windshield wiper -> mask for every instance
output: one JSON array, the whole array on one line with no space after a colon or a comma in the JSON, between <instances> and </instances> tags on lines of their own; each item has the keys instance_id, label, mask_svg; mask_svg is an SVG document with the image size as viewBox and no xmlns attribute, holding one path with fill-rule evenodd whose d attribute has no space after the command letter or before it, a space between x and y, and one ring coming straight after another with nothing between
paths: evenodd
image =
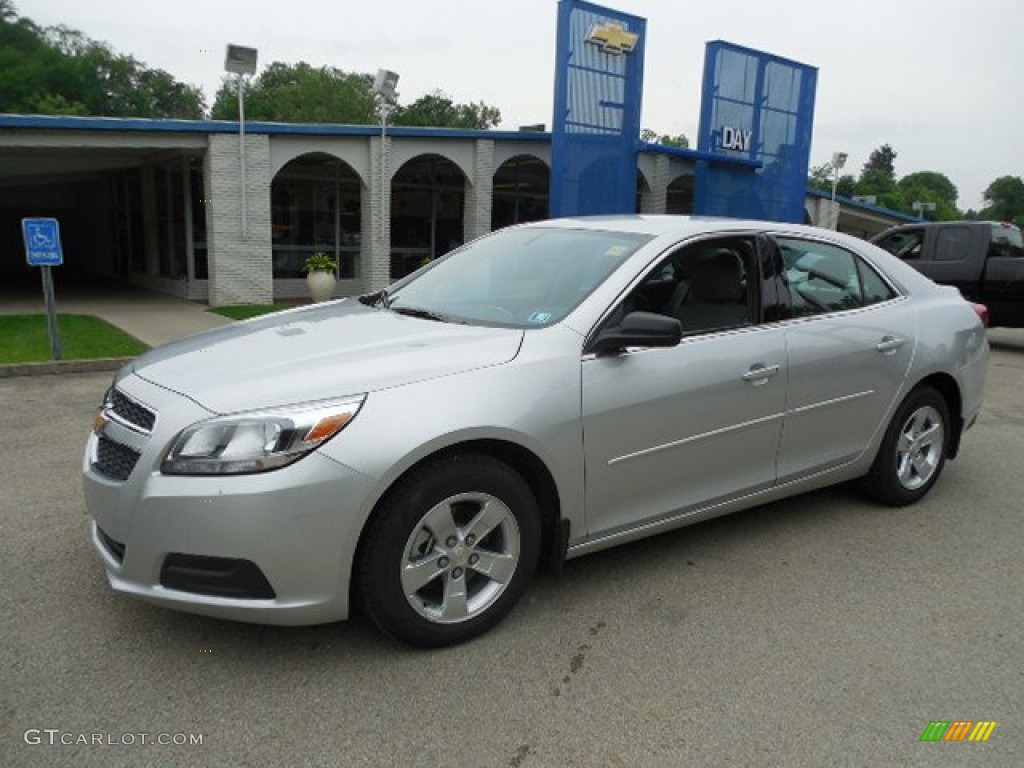
<instances>
[{"instance_id":1,"label":"windshield wiper","mask_svg":"<svg viewBox=\"0 0 1024 768\"><path fill-rule=\"evenodd\" d=\"M397 307L390 307L391 310L402 315L441 322L451 322L450 318L444 315L427 309L412 307L399 306Z\"/></svg>"}]
</instances>

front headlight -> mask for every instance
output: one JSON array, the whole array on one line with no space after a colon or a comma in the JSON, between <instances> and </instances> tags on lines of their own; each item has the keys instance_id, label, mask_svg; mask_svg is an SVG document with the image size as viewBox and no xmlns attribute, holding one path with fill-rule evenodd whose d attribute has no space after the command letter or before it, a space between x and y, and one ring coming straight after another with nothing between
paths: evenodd
<instances>
[{"instance_id":1,"label":"front headlight","mask_svg":"<svg viewBox=\"0 0 1024 768\"><path fill-rule=\"evenodd\" d=\"M290 464L316 448L339 432L354 418L365 399L365 395L353 398L317 402L219 417L198 423L182 431L175 440L160 468L164 474L190 474L207 475L255 473L276 469Z\"/></svg>"}]
</instances>

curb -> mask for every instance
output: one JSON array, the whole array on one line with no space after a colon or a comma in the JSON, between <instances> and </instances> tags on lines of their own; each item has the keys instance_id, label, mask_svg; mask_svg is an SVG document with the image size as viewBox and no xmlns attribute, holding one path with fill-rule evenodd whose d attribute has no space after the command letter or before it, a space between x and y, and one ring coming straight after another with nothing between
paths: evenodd
<instances>
[{"instance_id":1,"label":"curb","mask_svg":"<svg viewBox=\"0 0 1024 768\"><path fill-rule=\"evenodd\" d=\"M71 373L114 371L136 358L129 357L125 358L106 358L9 364L0 365L0 379L21 376L49 375Z\"/></svg>"}]
</instances>

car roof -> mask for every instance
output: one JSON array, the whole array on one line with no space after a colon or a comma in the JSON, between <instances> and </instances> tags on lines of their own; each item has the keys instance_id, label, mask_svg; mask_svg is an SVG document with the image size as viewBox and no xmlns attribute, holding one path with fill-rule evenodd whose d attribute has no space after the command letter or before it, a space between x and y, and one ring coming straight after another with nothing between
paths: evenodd
<instances>
[{"instance_id":1,"label":"car roof","mask_svg":"<svg viewBox=\"0 0 1024 768\"><path fill-rule=\"evenodd\" d=\"M657 236L670 234L684 236L709 232L740 229L761 229L768 223L716 217L640 214L622 214L620 215L598 215L561 218L532 222L523 226L544 228L591 229L627 232Z\"/></svg>"},{"instance_id":2,"label":"car roof","mask_svg":"<svg viewBox=\"0 0 1024 768\"><path fill-rule=\"evenodd\" d=\"M632 214L628 215L606 215L574 217L544 220L521 225L527 227L614 231L649 235L655 238L670 238L679 240L702 235L733 232L762 232L781 235L796 235L828 240L851 247L863 246L866 241L832 230L798 224L760 220L717 217L656 214Z\"/></svg>"}]
</instances>

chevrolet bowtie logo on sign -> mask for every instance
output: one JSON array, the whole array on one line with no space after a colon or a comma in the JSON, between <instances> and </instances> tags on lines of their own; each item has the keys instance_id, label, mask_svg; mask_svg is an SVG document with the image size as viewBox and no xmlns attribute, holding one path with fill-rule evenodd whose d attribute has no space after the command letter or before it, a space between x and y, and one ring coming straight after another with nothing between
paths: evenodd
<instances>
[{"instance_id":1,"label":"chevrolet bowtie logo on sign","mask_svg":"<svg viewBox=\"0 0 1024 768\"><path fill-rule=\"evenodd\" d=\"M599 46L606 53L619 55L633 51L639 38L638 34L630 33L622 24L613 22L606 22L592 27L585 41Z\"/></svg>"}]
</instances>

